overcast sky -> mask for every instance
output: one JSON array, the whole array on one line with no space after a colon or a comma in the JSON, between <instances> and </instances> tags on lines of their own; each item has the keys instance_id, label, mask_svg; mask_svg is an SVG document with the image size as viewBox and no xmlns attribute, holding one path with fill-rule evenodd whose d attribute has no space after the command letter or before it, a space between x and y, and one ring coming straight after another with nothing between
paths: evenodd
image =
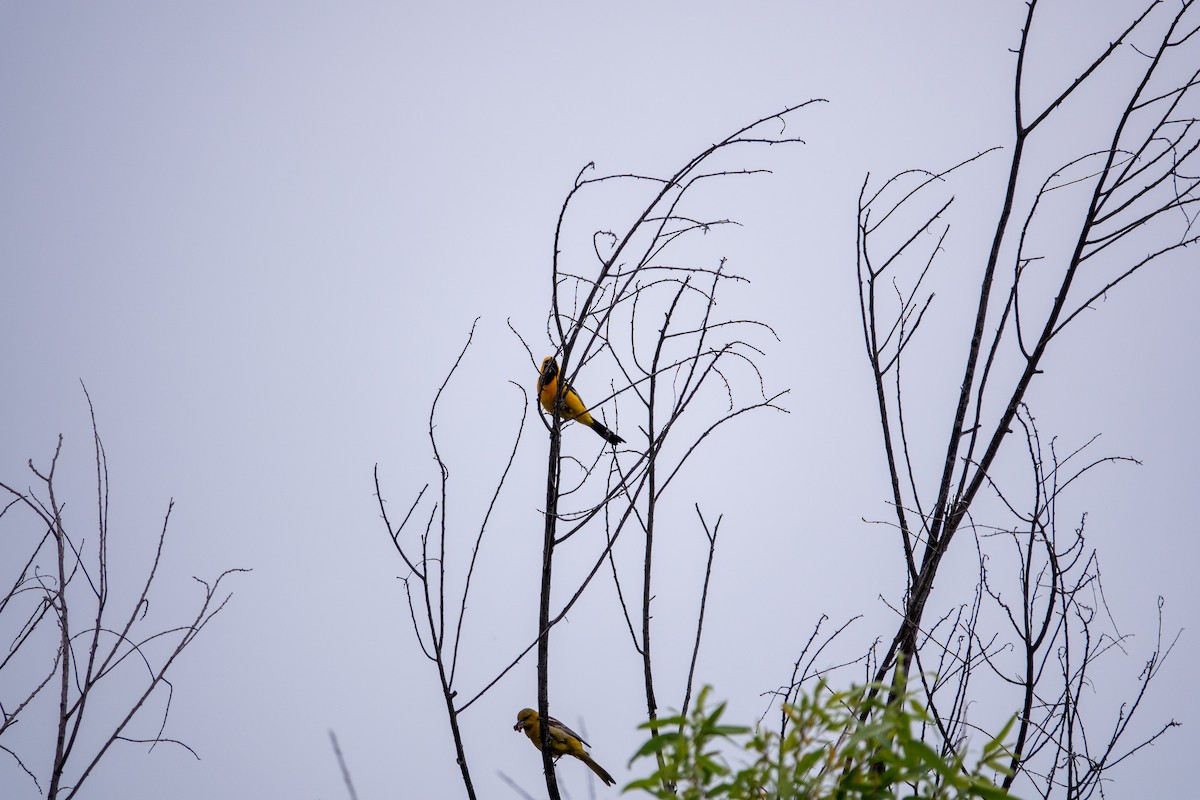
<instances>
[{"instance_id":1,"label":"overcast sky","mask_svg":"<svg viewBox=\"0 0 1200 800\"><path fill-rule=\"evenodd\" d=\"M375 463L394 510L436 475L426 434L430 401L477 317L479 328L437 429L451 470L451 527L458 545L470 540L515 436L524 400L510 379L531 388L536 376L506 320L545 355L551 245L559 207L580 168L662 175L745 123L813 97L829 99L788 123L807 144L746 156L774 174L729 184L718 211L744 225L715 239L713 255L752 281L729 296L729 316L762 319L779 331L760 364L792 413L755 416L715 438L678 497L678 536L698 538L690 503L724 517L700 673L739 721L757 720L822 613L838 623L861 613L842 650L853 654L893 632L903 576L893 535L862 520L886 518L888 490L856 302L854 212L861 181L915 167L942 169L992 146L1011 146L1011 76L1024 2L531 4L349 3L6 3L0 4L0 327L6 366L0 402L0 480L30 486L26 459L45 465L63 433L62 486L74 530L86 531L95 509L86 383L107 448L118 592L144 569L169 499L176 505L148 624L178 624L202 596L191 575L210 580L229 567L254 569L228 581L234 598L173 669L174 695L166 733L195 749L119 747L90 781L89 797L346 797L327 734L335 729L361 797L458 795L461 791L435 671L416 646L399 578L407 573L386 536L372 492ZM1053 350L1031 399L1043 430L1071 449L1100 432L1096 455L1133 455L1144 463L1095 471L1060 513L1087 517L1116 624L1134 637L1093 688L1097 730L1106 730L1153 646L1158 595L1169 634L1190 624L1200 603L1197 579L1196 257L1194 252L1165 262L1114 293ZM484 549L464 636L460 693L473 696L534 635L546 437L531 417ZM554 710L570 724L584 721L596 758L624 783L643 714L640 669L608 585L598 584L555 635ZM1112 797L1165 795L1191 782L1177 764L1196 747L1200 705L1191 674L1200 646L1186 631L1134 726L1144 736L1172 717L1186 724L1119 769ZM535 663L530 657L463 717L468 753L481 797L510 797L498 770L539 795L540 758L511 728L519 707L536 704ZM1119 31L1130 2L1048 1L1033 64L1049 94ZM947 258L971 270L1000 199L1006 155L997 154L961 175ZM660 615L686 623L703 572L694 550L662 574ZM966 345L961 337L926 343L953 391ZM679 669L665 631L662 708L679 705ZM35 796L31 783L0 753L4 797ZM22 528L5 519L0 564L25 559ZM32 718L2 742L19 750L47 733ZM593 456L599 439L569 426L564 445ZM585 794L584 768L564 763L559 774L578 797ZM30 767L44 775L49 749L29 748ZM1106 77L1100 101L1122 88Z\"/></svg>"}]
</instances>

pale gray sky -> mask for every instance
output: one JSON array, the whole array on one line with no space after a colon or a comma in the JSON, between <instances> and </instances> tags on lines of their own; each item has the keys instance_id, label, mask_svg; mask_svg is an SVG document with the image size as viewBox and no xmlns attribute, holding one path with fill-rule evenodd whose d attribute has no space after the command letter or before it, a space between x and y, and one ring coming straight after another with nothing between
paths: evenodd
<instances>
[{"instance_id":1,"label":"pale gray sky","mask_svg":"<svg viewBox=\"0 0 1200 800\"><path fill-rule=\"evenodd\" d=\"M770 386L790 389L789 414L755 417L723 434L678 496L681 539L695 536L690 503L725 516L699 678L730 699L732 719L756 720L819 616L866 615L842 646L850 654L895 630L887 606L903 589L895 537L861 519L886 517L888 493L858 315L854 258L854 203L866 172L880 179L907 167L943 168L993 145L1011 145L1011 70L1025 3L906 3L604 4L270 3L0 5L0 322L6 377L0 408L0 479L23 484L26 459L45 465L60 431L66 436L62 471L80 531L92 514L90 434L80 379L88 385L109 455L113 553L142 569L169 497L177 501L151 621L180 622L200 595L189 577L211 578L230 566L255 570L228 583L235 597L178 664L167 736L187 741L202 761L176 748L119 748L89 783L93 798L345 797L326 731L336 729L361 796L457 796L461 791L435 674L416 646L397 577L405 573L379 522L370 472L377 462L394 509L435 476L425 432L430 400L477 316L481 318L458 396L447 400L438 428L452 472L451 526L470 540L521 417L513 379L531 388L535 376L506 319L543 352L553 228L564 195L585 162L604 172L670 173L698 150L754 119L816 96L830 100L791 122L808 144L746 157L776 174L729 184L713 204L745 226L719 235L714 254L753 282L729 296L730 315L764 319L781 333L762 362ZM1117 624L1135 638L1094 687L1098 730L1105 730L1151 649L1159 594L1170 631L1189 625L1200 603L1197 585L1195 300L1200 284L1194 252L1164 263L1114 293L1057 348L1031 398L1042 429L1071 449L1101 431L1097 455L1131 454L1145 463L1096 471L1061 514L1087 512ZM546 438L532 418L483 554L463 643L462 693L474 694L534 633ZM614 610L611 585L598 585L556 634L555 710L571 725L583 717L596 758L624 783L641 716L640 667ZM1142 734L1173 717L1186 725L1121 768L1109 797L1165 795L1183 786L1178 759L1195 748L1200 706L1190 672L1200 646L1187 631L1139 715ZM463 720L480 795L507 797L498 769L539 795L540 759L511 729L517 709L536 701L532 658L493 689ZM1050 2L1034 65L1058 86L1118 31L1129 2ZM1003 153L960 175L947 263L972 268L1001 195ZM663 578L661 617L685 623L703 563L685 547ZM954 338L929 361L951 389L960 378L964 343ZM1065 156L1118 80L1081 104L1075 133L1060 134ZM35 796L31 784L0 754L4 797ZM663 686L678 687L677 661L663 632ZM0 542L0 563L20 556L11 525ZM559 775L582 797L583 769L566 764ZM593 451L592 434L568 428L565 443ZM45 735L31 719L15 741Z\"/></svg>"}]
</instances>

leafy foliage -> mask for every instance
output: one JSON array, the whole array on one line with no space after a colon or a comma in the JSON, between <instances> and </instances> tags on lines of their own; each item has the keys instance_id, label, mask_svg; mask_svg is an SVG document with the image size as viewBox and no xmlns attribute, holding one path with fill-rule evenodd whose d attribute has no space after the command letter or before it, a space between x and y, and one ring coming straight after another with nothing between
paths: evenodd
<instances>
[{"instance_id":1,"label":"leafy foliage","mask_svg":"<svg viewBox=\"0 0 1200 800\"><path fill-rule=\"evenodd\" d=\"M635 754L634 759L656 756L659 766L651 775L631 783L625 790L640 789L657 798L757 800L800 798L920 798L924 799L979 798L994 800L1012 797L988 775L1004 775L1009 752L1003 743L1012 723L984 746L977 761L969 767L962 752L939 753L914 732L931 721L926 711L909 697L887 703L885 689L875 692L860 687L836 694L822 682L811 695L800 695L796 704L784 706L780 732L722 723L725 702L710 708L710 686L701 691L692 714L662 718L652 724L659 729ZM741 766L732 766L725 753L742 751Z\"/></svg>"}]
</instances>

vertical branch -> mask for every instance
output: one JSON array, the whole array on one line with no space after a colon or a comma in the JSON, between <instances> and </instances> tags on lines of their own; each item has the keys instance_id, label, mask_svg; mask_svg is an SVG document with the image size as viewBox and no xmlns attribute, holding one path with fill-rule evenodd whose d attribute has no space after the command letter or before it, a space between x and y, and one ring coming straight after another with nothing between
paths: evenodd
<instances>
[{"instance_id":1,"label":"vertical branch","mask_svg":"<svg viewBox=\"0 0 1200 800\"><path fill-rule=\"evenodd\" d=\"M658 735L657 720L657 701L655 696L651 642L652 567L656 513L658 504L657 465L660 448L654 448L646 466L647 499L643 564L643 577L641 651L646 706L651 735ZM683 294L688 287L686 278L679 286L664 317L663 325L660 329L651 363L646 413L647 419L646 427L648 441L661 443L661 436L656 425L656 414L661 362L666 331L670 328L671 318Z\"/></svg>"},{"instance_id":2,"label":"vertical branch","mask_svg":"<svg viewBox=\"0 0 1200 800\"><path fill-rule=\"evenodd\" d=\"M537 680L538 712L540 720L548 720L550 716L548 711L550 611L551 580L558 513L559 486L561 477L561 462L560 453L562 420L561 413L562 391L566 384L565 380L559 380L560 390L555 406L551 428L548 459L544 535L539 605L537 652ZM553 751L550 741L550 724L542 724L540 728L542 761L549 800L559 800L559 793L554 766Z\"/></svg>"},{"instance_id":3,"label":"vertical branch","mask_svg":"<svg viewBox=\"0 0 1200 800\"><path fill-rule=\"evenodd\" d=\"M60 509L55 495L53 482L62 443L61 434L48 474L43 479L46 484L50 506L54 540L58 583L53 602L56 608L60 631L59 652L59 712L57 721L54 759L47 797L51 800L57 799L68 753L66 740L70 717L68 712L70 683L69 678L73 663L67 596L66 553L66 537Z\"/></svg>"},{"instance_id":4,"label":"vertical branch","mask_svg":"<svg viewBox=\"0 0 1200 800\"><path fill-rule=\"evenodd\" d=\"M357 800L357 794L353 785L350 772L342 753L336 736L333 730L329 730L329 734L333 751L349 795L351 800Z\"/></svg>"},{"instance_id":5,"label":"vertical branch","mask_svg":"<svg viewBox=\"0 0 1200 800\"><path fill-rule=\"evenodd\" d=\"M719 516L711 531L704 519L697 502L695 509L702 525L708 544L708 553L703 583L700 598L695 638L687 676L684 698L679 714L686 717L689 708L699 651L713 563L715 555L717 537L723 516Z\"/></svg>"}]
</instances>

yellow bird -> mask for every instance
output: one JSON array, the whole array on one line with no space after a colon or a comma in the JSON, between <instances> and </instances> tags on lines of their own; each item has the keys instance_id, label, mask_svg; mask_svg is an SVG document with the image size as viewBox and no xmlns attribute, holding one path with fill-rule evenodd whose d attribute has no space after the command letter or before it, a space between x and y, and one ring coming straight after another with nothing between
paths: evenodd
<instances>
[{"instance_id":1,"label":"yellow bird","mask_svg":"<svg viewBox=\"0 0 1200 800\"><path fill-rule=\"evenodd\" d=\"M571 386L567 385L563 394L561 415L564 420L576 420L588 426L608 442L616 446L625 441L592 416L579 395ZM539 399L542 406L553 415L558 388L559 369L556 360L552 357L548 357L543 360L537 386Z\"/></svg>"},{"instance_id":2,"label":"yellow bird","mask_svg":"<svg viewBox=\"0 0 1200 800\"><path fill-rule=\"evenodd\" d=\"M594 761L584 748L588 743L572 730L553 717L548 717L549 729L549 745L554 756L570 755L582 761L607 785L615 785L615 780L610 774ZM514 731L524 731L534 746L540 749L541 739L541 729L538 712L530 708L524 708L518 714Z\"/></svg>"}]
</instances>

